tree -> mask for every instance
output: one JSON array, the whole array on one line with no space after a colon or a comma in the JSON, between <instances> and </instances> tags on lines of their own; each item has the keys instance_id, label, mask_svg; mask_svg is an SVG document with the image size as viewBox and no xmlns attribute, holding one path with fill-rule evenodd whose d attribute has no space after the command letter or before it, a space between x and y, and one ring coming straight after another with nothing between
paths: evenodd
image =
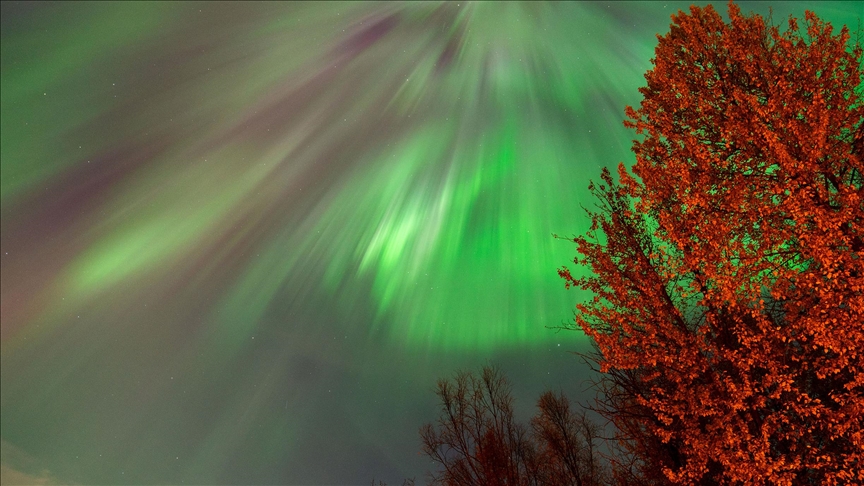
<instances>
[{"instance_id":1,"label":"tree","mask_svg":"<svg viewBox=\"0 0 864 486\"><path fill-rule=\"evenodd\" d=\"M538 413L532 420L532 427L538 454L534 455L538 460L538 485L563 485L596 486L609 483L606 464L599 452L600 427L589 419L582 409L574 414L568 399L562 393L556 394L547 390L538 400Z\"/></svg>"},{"instance_id":2,"label":"tree","mask_svg":"<svg viewBox=\"0 0 864 486\"><path fill-rule=\"evenodd\" d=\"M458 373L452 381L440 379L436 392L441 402L441 414L436 427L429 423L421 429L424 453L444 469L432 474L432 484L452 486L520 486L524 485L553 486L595 486L607 483L607 471L600 459L598 447L599 428L582 413L573 413L568 400L562 394L544 393L538 401L538 410L530 430L514 420L511 388L505 376L496 368L484 367L479 376L465 372Z\"/></svg>"},{"instance_id":3,"label":"tree","mask_svg":"<svg viewBox=\"0 0 864 486\"><path fill-rule=\"evenodd\" d=\"M600 200L588 235L574 238L578 255L574 261L593 270L588 276L575 276L566 267L558 271L568 285L592 291L594 298L577 306L574 324L594 340L602 379L599 409L618 428L618 440L634 461L616 466L617 477L652 484L847 484L864 481L864 175L864 110L860 44L850 47L847 27L835 35L831 25L806 11L803 30L792 17L785 32L729 3L729 24L710 6L672 15L671 31L659 39L639 110L627 106L625 125L643 137L632 145L637 159L631 172L619 164L617 184L608 170L602 173L602 184L590 188Z\"/></svg>"}]
</instances>

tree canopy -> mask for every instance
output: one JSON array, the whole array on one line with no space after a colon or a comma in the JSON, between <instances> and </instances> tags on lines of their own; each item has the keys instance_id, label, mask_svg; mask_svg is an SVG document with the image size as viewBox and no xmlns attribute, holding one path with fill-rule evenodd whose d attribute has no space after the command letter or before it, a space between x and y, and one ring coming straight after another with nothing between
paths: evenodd
<instances>
[{"instance_id":1,"label":"tree canopy","mask_svg":"<svg viewBox=\"0 0 864 486\"><path fill-rule=\"evenodd\" d=\"M562 393L545 392L537 402L537 411L529 429L515 420L510 384L499 369L487 366L478 374L459 372L452 380L440 379L437 389L441 410L437 424L426 424L421 430L424 453L443 468L432 475L432 484L451 486L598 486L608 484L609 474L599 452L600 428L586 417L584 411L574 412L569 401Z\"/></svg>"},{"instance_id":2,"label":"tree canopy","mask_svg":"<svg viewBox=\"0 0 864 486\"><path fill-rule=\"evenodd\" d=\"M617 183L609 171L602 173L603 183L592 187L599 201L589 234L574 238L578 254L575 262L592 270L582 277L563 267L559 272L568 284L593 292L594 298L577 306L574 324L593 339L603 377L600 410L617 426L619 441L637 461L617 469L621 480L684 484L847 484L864 481L864 194L864 111L860 44L851 45L847 27L837 31L808 10L801 25L792 17L783 31L758 15L745 15L730 2L728 24L710 5L674 15L670 31L659 39L639 108L626 107L627 125L642 137L632 144L637 159L631 170L619 164Z\"/></svg>"}]
</instances>

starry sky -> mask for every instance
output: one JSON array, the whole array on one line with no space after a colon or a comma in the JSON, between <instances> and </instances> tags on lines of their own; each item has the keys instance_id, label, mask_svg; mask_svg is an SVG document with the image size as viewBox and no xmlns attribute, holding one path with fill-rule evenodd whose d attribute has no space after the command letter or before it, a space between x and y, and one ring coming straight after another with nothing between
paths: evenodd
<instances>
[{"instance_id":1,"label":"starry sky","mask_svg":"<svg viewBox=\"0 0 864 486\"><path fill-rule=\"evenodd\" d=\"M593 203L586 186L604 167L631 162L631 134L621 124L625 104L636 105L658 34L668 32L669 16L688 2L455 3L2 2L2 95L0 276L2 467L5 481L94 484L367 484L374 478L398 484L433 467L420 453L418 427L436 417L435 380L459 370L497 363L513 381L519 417L531 416L534 398L545 388L561 389L576 400L589 400L591 372L572 352L589 350L584 336L574 331L556 332L583 295L565 289L555 270L573 259L574 247L550 234L572 235L588 229L582 208ZM742 2L742 9L767 15L770 4L777 24L809 7L836 26L856 27L864 11L862 2Z\"/></svg>"}]
</instances>

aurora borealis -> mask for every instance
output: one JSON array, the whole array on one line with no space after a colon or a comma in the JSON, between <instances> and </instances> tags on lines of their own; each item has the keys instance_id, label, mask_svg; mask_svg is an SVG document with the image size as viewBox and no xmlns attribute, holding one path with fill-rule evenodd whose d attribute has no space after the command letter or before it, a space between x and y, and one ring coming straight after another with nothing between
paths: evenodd
<instances>
[{"instance_id":1,"label":"aurora borealis","mask_svg":"<svg viewBox=\"0 0 864 486\"><path fill-rule=\"evenodd\" d=\"M636 105L658 34L668 31L669 16L688 2L449 3L3 2L0 277L2 337L2 459L4 473L75 484L366 484L374 477L397 485L404 477L422 478L429 464L419 453L418 426L435 418L434 380L490 361L500 364L516 385L518 405L526 415L539 391L549 386L585 400L588 369L568 351L586 349L581 334L550 329L570 319L578 294L566 291L555 270L573 259L573 246L550 235L581 233L588 228L581 207L593 204L586 185L604 167L630 160L631 134L621 124L625 104ZM812 7L824 20L854 28L864 12L861 2L817 2ZM771 4L777 24L791 14L801 17L807 3L741 3L744 9L766 14Z\"/></svg>"}]
</instances>

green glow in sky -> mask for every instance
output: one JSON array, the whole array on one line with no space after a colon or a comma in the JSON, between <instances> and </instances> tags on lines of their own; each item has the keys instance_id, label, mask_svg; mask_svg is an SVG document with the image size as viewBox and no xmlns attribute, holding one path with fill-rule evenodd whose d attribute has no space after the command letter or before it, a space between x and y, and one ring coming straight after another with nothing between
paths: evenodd
<instances>
[{"instance_id":1,"label":"green glow in sky","mask_svg":"<svg viewBox=\"0 0 864 486\"><path fill-rule=\"evenodd\" d=\"M555 270L573 259L574 247L551 236L585 232L588 181L620 161L630 162L631 134L621 124L625 104L637 104L656 40L681 2L381 2L103 2L3 3L0 87L0 270L2 305L2 464L40 464L63 483L368 483L374 474L396 484L428 467L416 454L416 427L429 418L432 383L455 368L498 358L511 365L517 382L558 387L579 373L564 352L585 347L584 335L548 329L569 320L580 295L565 289ZM860 2L816 2L812 8L831 23L857 25ZM775 4L775 21L808 7L795 2ZM744 9L767 13L767 3L744 4ZM332 468L320 451L345 462Z\"/></svg>"}]
</instances>

